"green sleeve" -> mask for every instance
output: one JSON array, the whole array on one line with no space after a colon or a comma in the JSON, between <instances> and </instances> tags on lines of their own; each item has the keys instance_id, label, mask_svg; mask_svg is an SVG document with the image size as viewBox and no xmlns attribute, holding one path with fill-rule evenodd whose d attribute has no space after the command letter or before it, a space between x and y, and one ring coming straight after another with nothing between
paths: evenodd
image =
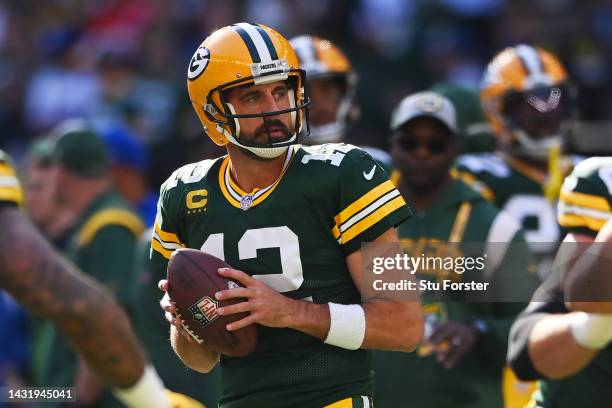
<instances>
[{"instance_id":1,"label":"green sleeve","mask_svg":"<svg viewBox=\"0 0 612 408\"><path fill-rule=\"evenodd\" d=\"M183 224L181 221L181 214L178 202L184 203L184 197L181 202L180 190L183 184L177 180L178 174L176 171L161 187L156 217L152 233L150 255L152 272L155 279L165 277L168 262L172 253L177 249L185 246L179 226Z\"/></svg>"},{"instance_id":2,"label":"green sleeve","mask_svg":"<svg viewBox=\"0 0 612 408\"><path fill-rule=\"evenodd\" d=\"M394 227L411 216L410 210L399 192L389 178L388 173L375 162L370 155L360 149L354 149L349 152L350 157L340 175L338 189L338 213L334 216L332 232L342 248L343 252L347 255L361 248L361 243L373 241L390 228Z\"/></svg>"},{"instance_id":3,"label":"green sleeve","mask_svg":"<svg viewBox=\"0 0 612 408\"><path fill-rule=\"evenodd\" d=\"M108 225L97 231L89 244L82 249L81 266L87 273L110 289L123 305L129 305L132 300L136 298L137 282L134 261L137 252L137 237L127 228L115 225Z\"/></svg>"}]
</instances>

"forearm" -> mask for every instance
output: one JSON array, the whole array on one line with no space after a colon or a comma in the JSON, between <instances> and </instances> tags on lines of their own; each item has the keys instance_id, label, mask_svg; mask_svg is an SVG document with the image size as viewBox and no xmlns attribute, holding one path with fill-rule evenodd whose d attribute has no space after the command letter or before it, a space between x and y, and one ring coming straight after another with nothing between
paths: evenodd
<instances>
[{"instance_id":1,"label":"forearm","mask_svg":"<svg viewBox=\"0 0 612 408\"><path fill-rule=\"evenodd\" d=\"M533 328L529 336L528 351L534 367L541 374L552 379L557 379L569 376L581 370L593 359L598 351L581 347L576 341L572 333L571 326L574 314L550 315L539 321Z\"/></svg>"},{"instance_id":2,"label":"forearm","mask_svg":"<svg viewBox=\"0 0 612 408\"><path fill-rule=\"evenodd\" d=\"M405 351L413 351L420 341L423 333L423 319L420 304L416 302L372 301L361 305L364 309L366 321L365 334L361 348L371 349ZM299 300L293 302L292 312L288 327L295 329L323 340L327 337L330 327L330 313L328 304L318 304Z\"/></svg>"},{"instance_id":3,"label":"forearm","mask_svg":"<svg viewBox=\"0 0 612 408\"><path fill-rule=\"evenodd\" d=\"M191 342L181 335L175 326L171 324L170 329L170 336L171 346L177 355L186 366L196 371L204 373L210 372L218 362L220 357L219 353L205 349L205 347L194 342Z\"/></svg>"},{"instance_id":4,"label":"forearm","mask_svg":"<svg viewBox=\"0 0 612 408\"><path fill-rule=\"evenodd\" d=\"M17 210L3 209L0 220L5 230L0 236L0 275L3 286L16 300L33 313L51 319L55 324L69 339L79 352L107 383L119 387L128 387L135 383L144 372L145 358L131 329L127 318L122 310L106 292L88 278L77 272L73 266L54 252L49 245L34 229Z\"/></svg>"}]
</instances>

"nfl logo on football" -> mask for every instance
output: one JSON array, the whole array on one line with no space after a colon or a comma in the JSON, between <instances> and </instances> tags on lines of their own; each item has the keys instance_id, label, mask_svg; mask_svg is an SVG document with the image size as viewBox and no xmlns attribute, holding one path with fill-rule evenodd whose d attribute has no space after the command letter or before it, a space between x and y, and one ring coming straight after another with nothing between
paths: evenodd
<instances>
[{"instance_id":1,"label":"nfl logo on football","mask_svg":"<svg viewBox=\"0 0 612 408\"><path fill-rule=\"evenodd\" d=\"M208 325L219 317L217 313L218 306L218 302L207 296L206 296L190 307L189 309L192 314L193 318L197 321L204 327Z\"/></svg>"}]
</instances>

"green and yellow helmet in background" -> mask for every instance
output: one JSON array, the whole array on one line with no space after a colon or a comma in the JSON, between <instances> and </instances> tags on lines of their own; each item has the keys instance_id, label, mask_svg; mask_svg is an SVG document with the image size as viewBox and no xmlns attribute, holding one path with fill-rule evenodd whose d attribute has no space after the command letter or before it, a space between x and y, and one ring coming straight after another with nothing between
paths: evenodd
<instances>
[{"instance_id":1,"label":"green and yellow helmet in background","mask_svg":"<svg viewBox=\"0 0 612 408\"><path fill-rule=\"evenodd\" d=\"M459 143L461 154L468 153L489 152L495 150L496 142L489 124L485 116L481 103L478 89L445 82L434 84L431 90L446 97L453 103L457 116L458 134L460 138Z\"/></svg>"}]
</instances>

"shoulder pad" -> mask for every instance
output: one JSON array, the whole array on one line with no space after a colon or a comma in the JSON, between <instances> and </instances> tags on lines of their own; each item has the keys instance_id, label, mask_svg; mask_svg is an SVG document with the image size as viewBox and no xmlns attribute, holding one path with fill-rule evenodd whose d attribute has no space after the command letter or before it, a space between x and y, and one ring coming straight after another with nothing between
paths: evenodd
<instances>
[{"instance_id":1,"label":"shoulder pad","mask_svg":"<svg viewBox=\"0 0 612 408\"><path fill-rule=\"evenodd\" d=\"M511 169L504 160L494 153L487 153L483 154L469 154L460 156L457 161L457 166L459 169L474 173L488 173L497 178L508 178L511 174Z\"/></svg>"}]
</instances>

